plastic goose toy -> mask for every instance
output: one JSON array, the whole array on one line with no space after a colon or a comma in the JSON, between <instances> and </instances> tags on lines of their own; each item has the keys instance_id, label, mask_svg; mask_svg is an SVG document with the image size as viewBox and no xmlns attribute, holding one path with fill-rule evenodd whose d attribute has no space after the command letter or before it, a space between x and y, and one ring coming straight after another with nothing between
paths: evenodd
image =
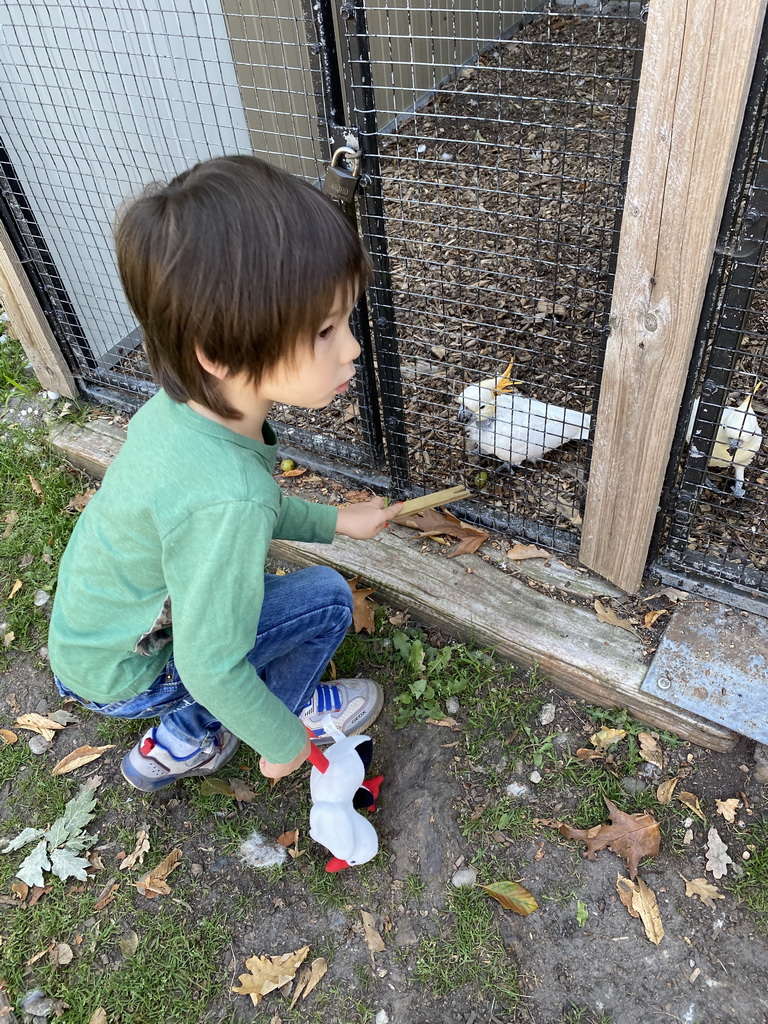
<instances>
[{"instance_id":1,"label":"plastic goose toy","mask_svg":"<svg viewBox=\"0 0 768 1024\"><path fill-rule=\"evenodd\" d=\"M335 741L323 752L313 744L309 758L311 764L310 787L312 801L309 836L327 849L332 855L325 871L334 872L369 862L378 852L378 838L371 822L359 812L359 808L374 811L383 775L364 781L372 756L372 740L366 735L345 737L328 718L323 724L327 732Z\"/></svg>"}]
</instances>

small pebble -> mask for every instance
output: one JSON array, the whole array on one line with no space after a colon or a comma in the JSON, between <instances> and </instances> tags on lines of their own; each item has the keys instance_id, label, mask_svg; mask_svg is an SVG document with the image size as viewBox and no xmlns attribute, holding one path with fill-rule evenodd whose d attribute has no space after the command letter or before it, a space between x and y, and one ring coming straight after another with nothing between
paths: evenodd
<instances>
[{"instance_id":1,"label":"small pebble","mask_svg":"<svg viewBox=\"0 0 768 1024\"><path fill-rule=\"evenodd\" d=\"M30 751L34 754L39 756L47 752L52 745L52 741L45 739L42 735L36 734L29 739L28 744Z\"/></svg>"},{"instance_id":2,"label":"small pebble","mask_svg":"<svg viewBox=\"0 0 768 1024\"><path fill-rule=\"evenodd\" d=\"M452 884L457 888L476 885L478 873L473 867L467 867L459 870L454 873L451 879Z\"/></svg>"},{"instance_id":3,"label":"small pebble","mask_svg":"<svg viewBox=\"0 0 768 1024\"><path fill-rule=\"evenodd\" d=\"M374 1024L389 1024L390 1017L385 1010L379 1010L374 1019Z\"/></svg>"},{"instance_id":4,"label":"small pebble","mask_svg":"<svg viewBox=\"0 0 768 1024\"><path fill-rule=\"evenodd\" d=\"M647 789L647 784L641 780L633 777L627 777L622 779L620 784L622 789L630 795L635 796L643 792Z\"/></svg>"},{"instance_id":5,"label":"small pebble","mask_svg":"<svg viewBox=\"0 0 768 1024\"><path fill-rule=\"evenodd\" d=\"M520 800L525 799L531 795L531 791L527 785L523 783L515 781L511 781L506 788L506 794L513 799L517 799Z\"/></svg>"},{"instance_id":6,"label":"small pebble","mask_svg":"<svg viewBox=\"0 0 768 1024\"><path fill-rule=\"evenodd\" d=\"M58 392L51 390L47 390L46 395L49 400L54 401L58 400L62 396Z\"/></svg>"},{"instance_id":7,"label":"small pebble","mask_svg":"<svg viewBox=\"0 0 768 1024\"><path fill-rule=\"evenodd\" d=\"M38 589L34 595L33 602L36 607L42 607L46 605L50 599L50 594L42 589Z\"/></svg>"},{"instance_id":8,"label":"small pebble","mask_svg":"<svg viewBox=\"0 0 768 1024\"><path fill-rule=\"evenodd\" d=\"M417 154L421 155L422 154L426 152L427 148L426 144L420 144L417 148Z\"/></svg>"},{"instance_id":9,"label":"small pebble","mask_svg":"<svg viewBox=\"0 0 768 1024\"><path fill-rule=\"evenodd\" d=\"M446 703L446 709L448 714L454 715L459 712L460 706L459 701L454 697L450 697Z\"/></svg>"},{"instance_id":10,"label":"small pebble","mask_svg":"<svg viewBox=\"0 0 768 1024\"><path fill-rule=\"evenodd\" d=\"M542 776L538 770L535 770L530 774L529 779L532 783L537 784L542 781Z\"/></svg>"},{"instance_id":11,"label":"small pebble","mask_svg":"<svg viewBox=\"0 0 768 1024\"><path fill-rule=\"evenodd\" d=\"M549 703L544 705L540 713L539 720L540 724L545 726L550 724L554 721L556 709L554 703Z\"/></svg>"}]
</instances>

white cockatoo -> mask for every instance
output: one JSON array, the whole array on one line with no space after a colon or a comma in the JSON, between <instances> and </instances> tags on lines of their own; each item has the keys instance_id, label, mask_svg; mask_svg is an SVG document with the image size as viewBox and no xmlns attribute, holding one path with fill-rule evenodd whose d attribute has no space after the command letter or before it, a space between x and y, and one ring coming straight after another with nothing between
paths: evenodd
<instances>
[{"instance_id":1,"label":"white cockatoo","mask_svg":"<svg viewBox=\"0 0 768 1024\"><path fill-rule=\"evenodd\" d=\"M763 435L756 416L752 408L752 403L755 395L762 386L762 382L757 382L753 390L738 406L725 408L721 415L717 431L707 463L709 468L722 469L734 468L734 484L732 490L735 496L744 497L746 493L744 486L745 469L751 464L761 447ZM693 406L687 432L687 442L691 442L694 423L700 402L697 397Z\"/></svg>"},{"instance_id":2,"label":"white cockatoo","mask_svg":"<svg viewBox=\"0 0 768 1024\"><path fill-rule=\"evenodd\" d=\"M585 413L536 400L515 392L514 385L522 382L511 379L513 358L504 374L469 385L458 397L459 409L456 417L464 426L468 440L481 454L494 456L514 467L525 460L536 460L546 453L572 440L588 438L592 416Z\"/></svg>"}]
</instances>

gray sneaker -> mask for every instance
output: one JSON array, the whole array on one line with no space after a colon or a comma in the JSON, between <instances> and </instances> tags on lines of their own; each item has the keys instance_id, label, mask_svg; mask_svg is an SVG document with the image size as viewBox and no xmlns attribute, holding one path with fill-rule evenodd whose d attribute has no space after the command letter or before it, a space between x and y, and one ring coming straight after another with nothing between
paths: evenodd
<instances>
[{"instance_id":1,"label":"gray sneaker","mask_svg":"<svg viewBox=\"0 0 768 1024\"><path fill-rule=\"evenodd\" d=\"M124 778L134 787L144 792L152 792L166 787L180 779L214 774L229 761L238 748L239 739L222 726L215 737L199 749L183 758L177 758L156 740L154 727L149 729L137 744L122 760L121 769Z\"/></svg>"},{"instance_id":2,"label":"gray sneaker","mask_svg":"<svg viewBox=\"0 0 768 1024\"><path fill-rule=\"evenodd\" d=\"M318 685L311 699L298 716L312 734L314 743L319 746L332 742L323 725L323 720L329 715L336 728L348 736L357 735L365 731L377 718L383 706L383 692L379 684L372 680L360 678L336 680Z\"/></svg>"}]
</instances>

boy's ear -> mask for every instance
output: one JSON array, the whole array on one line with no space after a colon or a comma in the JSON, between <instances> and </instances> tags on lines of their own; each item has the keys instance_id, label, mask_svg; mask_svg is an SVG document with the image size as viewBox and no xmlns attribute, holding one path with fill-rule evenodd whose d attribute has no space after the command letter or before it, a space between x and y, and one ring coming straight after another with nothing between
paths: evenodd
<instances>
[{"instance_id":1,"label":"boy's ear","mask_svg":"<svg viewBox=\"0 0 768 1024\"><path fill-rule=\"evenodd\" d=\"M220 364L209 359L202 351L198 345L195 345L195 351L196 357L201 366L205 371L219 380L223 380L230 376L229 370Z\"/></svg>"}]
</instances>

